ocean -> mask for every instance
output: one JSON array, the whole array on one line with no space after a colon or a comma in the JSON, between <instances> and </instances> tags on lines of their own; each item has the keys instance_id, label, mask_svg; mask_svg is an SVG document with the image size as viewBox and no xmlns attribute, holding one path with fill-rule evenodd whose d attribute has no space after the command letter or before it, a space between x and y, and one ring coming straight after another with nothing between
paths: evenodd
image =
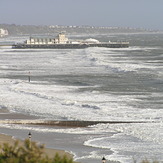
<instances>
[{"instance_id":1,"label":"ocean","mask_svg":"<svg viewBox=\"0 0 163 163\"><path fill-rule=\"evenodd\" d=\"M22 133L28 130L38 134L39 132L39 138L35 135L35 141L41 141L46 134L47 141L44 138L44 142L48 147L64 149L74 154L74 160L84 163L97 163L104 155L107 160L116 161L123 163L131 163L135 160L138 162L143 159L156 160L163 162L163 68L163 33L145 33L137 34L116 34L104 35L97 34L89 36L102 41L130 41L130 47L113 49L109 48L66 49L15 49L0 47L0 109L5 109L11 112L40 117L47 120L109 121L130 121L138 123L100 124L83 128L64 128L41 126L15 125L9 125L1 124L0 127L1 132L12 135L16 132L15 136L20 138ZM2 41L15 41L20 42L27 37L9 37L7 38L2 38ZM84 39L88 38L88 35L77 34L76 38Z\"/></svg>"}]
</instances>

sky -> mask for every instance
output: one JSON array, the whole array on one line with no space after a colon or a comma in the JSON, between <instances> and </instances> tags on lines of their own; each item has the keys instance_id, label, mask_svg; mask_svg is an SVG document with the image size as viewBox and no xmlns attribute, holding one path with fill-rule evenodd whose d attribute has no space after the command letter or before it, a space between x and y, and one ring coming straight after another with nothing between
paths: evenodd
<instances>
[{"instance_id":1,"label":"sky","mask_svg":"<svg viewBox=\"0 0 163 163\"><path fill-rule=\"evenodd\" d=\"M86 26L84 25L93 26L124 27L149 29L156 30L163 30L163 0L0 0L0 24L5 24L28 25L61 25Z\"/></svg>"}]
</instances>

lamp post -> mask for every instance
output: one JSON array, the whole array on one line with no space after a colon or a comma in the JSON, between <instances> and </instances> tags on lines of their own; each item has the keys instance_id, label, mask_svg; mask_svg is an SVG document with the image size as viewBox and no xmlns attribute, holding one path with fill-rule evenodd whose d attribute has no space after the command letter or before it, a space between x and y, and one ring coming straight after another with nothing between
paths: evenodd
<instances>
[{"instance_id":1,"label":"lamp post","mask_svg":"<svg viewBox=\"0 0 163 163\"><path fill-rule=\"evenodd\" d=\"M28 135L29 137L30 142L31 141L31 137L32 135L30 131Z\"/></svg>"},{"instance_id":2,"label":"lamp post","mask_svg":"<svg viewBox=\"0 0 163 163\"><path fill-rule=\"evenodd\" d=\"M105 163L106 161L105 157L102 158L102 163Z\"/></svg>"},{"instance_id":3,"label":"lamp post","mask_svg":"<svg viewBox=\"0 0 163 163\"><path fill-rule=\"evenodd\" d=\"M29 143L31 149L31 139L32 135L30 131L28 135L29 137L29 141L30 145Z\"/></svg>"}]
</instances>

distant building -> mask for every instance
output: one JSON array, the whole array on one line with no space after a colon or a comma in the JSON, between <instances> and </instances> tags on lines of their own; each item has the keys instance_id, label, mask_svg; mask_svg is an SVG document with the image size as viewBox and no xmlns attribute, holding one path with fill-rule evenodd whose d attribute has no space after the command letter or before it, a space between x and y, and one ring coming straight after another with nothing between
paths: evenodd
<instances>
[{"instance_id":1,"label":"distant building","mask_svg":"<svg viewBox=\"0 0 163 163\"><path fill-rule=\"evenodd\" d=\"M42 38L36 37L38 38L34 37L30 37L30 39L26 41L26 43L31 45L32 44L40 44L38 45L43 44L64 44L68 43L68 37L67 39L64 33L59 33L59 35L55 38Z\"/></svg>"},{"instance_id":2,"label":"distant building","mask_svg":"<svg viewBox=\"0 0 163 163\"><path fill-rule=\"evenodd\" d=\"M8 36L8 30L7 30L0 28L0 37L3 37Z\"/></svg>"}]
</instances>

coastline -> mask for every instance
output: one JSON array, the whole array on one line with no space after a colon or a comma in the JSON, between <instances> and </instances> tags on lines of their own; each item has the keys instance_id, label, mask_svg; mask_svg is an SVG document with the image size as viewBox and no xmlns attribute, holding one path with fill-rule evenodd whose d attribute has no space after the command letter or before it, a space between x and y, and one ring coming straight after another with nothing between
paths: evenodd
<instances>
[{"instance_id":1,"label":"coastline","mask_svg":"<svg viewBox=\"0 0 163 163\"><path fill-rule=\"evenodd\" d=\"M5 122L5 124L8 124L8 121L12 121L12 122L16 120L20 121L21 120L23 121L24 120L28 121L40 119L38 117L26 115L19 113L12 113L5 109L1 109L0 113L0 124L4 124L2 123L1 122ZM0 133L0 146L1 146L5 143L7 143L11 145L13 145L16 139L17 140L18 140L20 145L24 144L23 143L23 139L24 141L23 137L22 139L16 138L12 135L4 134L5 133ZM57 152L61 157L65 155L68 157L66 158L72 159L73 157L73 155L63 150L48 148L47 149L46 145L44 150L46 155L47 154L49 158L53 158L54 157ZM43 143L39 142L39 143L44 145Z\"/></svg>"},{"instance_id":2,"label":"coastline","mask_svg":"<svg viewBox=\"0 0 163 163\"><path fill-rule=\"evenodd\" d=\"M20 113L10 113L1 109L3 111L0 111L0 124L19 124L34 125L51 126L69 127L88 127L88 126L100 124L100 123L105 124L109 123L110 124L130 123L148 123L148 121L76 121L70 120L72 121L66 120L48 120L42 119L38 117L29 115L25 115Z\"/></svg>"},{"instance_id":3,"label":"coastline","mask_svg":"<svg viewBox=\"0 0 163 163\"><path fill-rule=\"evenodd\" d=\"M68 159L69 157L69 159L74 157L73 156L73 155L63 150L54 149L46 148L46 145L44 150L45 154L47 154L49 158L53 158L57 152L59 155L59 156L63 157L62 156L66 155ZM1 147L4 143L8 143L9 145L13 145L16 139L13 137L9 135L0 134L0 145ZM23 143L23 142L22 140L18 140L20 145L24 144Z\"/></svg>"},{"instance_id":4,"label":"coastline","mask_svg":"<svg viewBox=\"0 0 163 163\"><path fill-rule=\"evenodd\" d=\"M45 145L45 153L51 158L53 158L57 152L60 156L66 155L69 159L73 159L76 162L91 163L100 162L103 156L110 155L114 152L113 151L106 149L102 149L102 150L97 148L86 146L82 143L84 142L91 136L92 138L92 136L96 137L97 135L95 134L91 135L87 134L81 135L83 134L76 134L70 133L72 134L61 132L48 132L44 131L40 132L39 130L43 128L43 129L48 130L46 129L63 130L80 130L81 128L86 129L85 125L88 125L88 123L93 123L90 121L89 121L83 125L83 121L77 121L78 123L75 122L75 126L73 121L69 123L68 122L70 121L58 121L62 123L61 124L57 124L52 121L54 123L46 124L50 122L45 120L46 119L41 119L41 117L26 115L21 113L11 112L10 112L6 109L2 109L0 112L0 145L5 142L10 143L8 144L13 144L14 140L14 139L19 140L21 143L23 140L28 138L28 133L32 131L32 141ZM92 151L96 151L98 153L98 157L94 157ZM115 163L116 161L107 160L107 162L111 163ZM18 125L22 127L20 128L14 127ZM39 128L37 132L37 130L33 130L33 128ZM83 152L86 153L84 157L82 156ZM108 137L110 134L110 136L114 133L108 133ZM94 123L97 124L97 122L92 122ZM18 122L16 123L13 122ZM9 125L10 127L7 126Z\"/></svg>"}]
</instances>

